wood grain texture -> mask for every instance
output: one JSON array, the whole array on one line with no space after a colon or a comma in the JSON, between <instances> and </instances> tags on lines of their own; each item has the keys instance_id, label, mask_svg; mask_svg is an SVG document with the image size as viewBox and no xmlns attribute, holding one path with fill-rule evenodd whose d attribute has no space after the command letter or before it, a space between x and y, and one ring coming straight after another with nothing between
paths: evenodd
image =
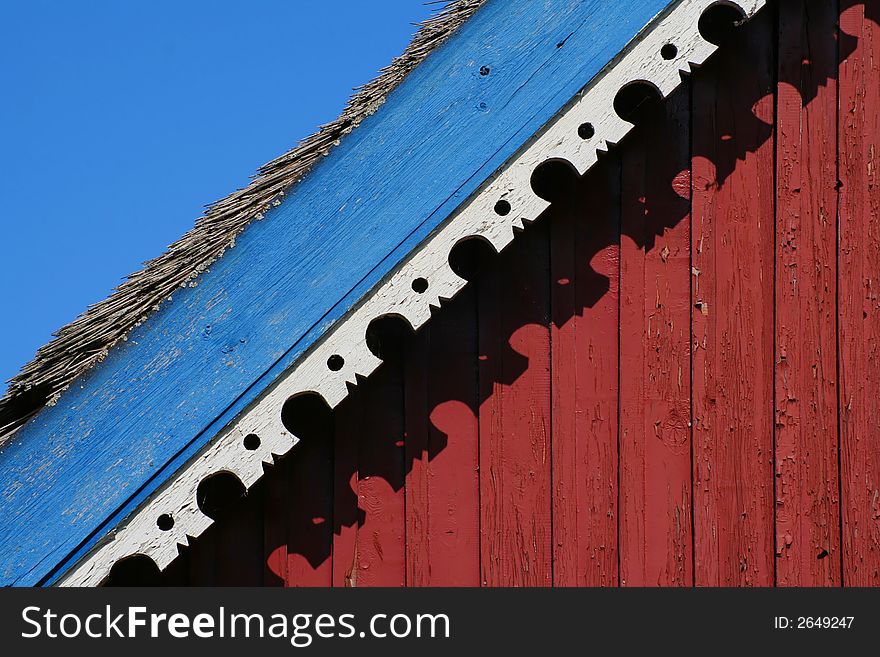
<instances>
[{"instance_id":1,"label":"wood grain texture","mask_svg":"<svg viewBox=\"0 0 880 657\"><path fill-rule=\"evenodd\" d=\"M620 164L617 155L609 157L575 186L566 202L552 207L545 218L551 225L551 264L552 426L554 586L616 586L618 582L618 519L617 504L618 464L618 356L620 240Z\"/></svg>"},{"instance_id":2,"label":"wood grain texture","mask_svg":"<svg viewBox=\"0 0 880 657\"><path fill-rule=\"evenodd\" d=\"M840 179L839 326L841 465L843 532L843 583L848 586L880 586L880 367L880 205L880 93L880 4L874 0L866 4L852 0L842 0L840 26L841 59L839 67L839 175Z\"/></svg>"},{"instance_id":3,"label":"wood grain texture","mask_svg":"<svg viewBox=\"0 0 880 657\"><path fill-rule=\"evenodd\" d=\"M262 585L264 576L264 564L263 555L265 551L262 512L266 504L263 485L252 489L246 497L228 500L218 512L217 521L203 536L203 540L195 541L189 547L183 548L179 564L162 574L162 581L174 585L225 586L247 586Z\"/></svg>"},{"instance_id":4,"label":"wood grain texture","mask_svg":"<svg viewBox=\"0 0 880 657\"><path fill-rule=\"evenodd\" d=\"M361 387L352 397L353 419L347 426L357 429L356 433L340 439L356 444L358 449L357 504L363 512L363 520L357 522L354 554L351 558L354 568L351 582L357 586L402 586L406 583L405 562L405 519L404 464L405 450L404 433L403 378L401 362L388 361L377 372L372 385Z\"/></svg>"},{"instance_id":5,"label":"wood grain texture","mask_svg":"<svg viewBox=\"0 0 880 657\"><path fill-rule=\"evenodd\" d=\"M479 412L480 449L481 581L485 586L548 586L552 584L551 513L551 439L550 348L548 283L549 265L549 235L547 222L539 222L527 229L526 239L515 240L500 258L500 267L490 269L478 282L480 407Z\"/></svg>"},{"instance_id":6,"label":"wood grain texture","mask_svg":"<svg viewBox=\"0 0 880 657\"><path fill-rule=\"evenodd\" d=\"M690 238L688 220L690 208L689 87L681 87L658 112L636 129L627 145L638 144L638 148L625 148L623 154L621 269L620 274L620 582L627 586L691 585L692 581L690 412Z\"/></svg>"},{"instance_id":7,"label":"wood grain texture","mask_svg":"<svg viewBox=\"0 0 880 657\"><path fill-rule=\"evenodd\" d=\"M358 585L358 571L357 552L358 524L363 521L364 513L359 503L359 445L356 439L359 428L359 417L349 408L357 402L352 396L336 410L334 421L334 485L333 490L334 532L332 554L332 586L337 587L354 587Z\"/></svg>"},{"instance_id":8,"label":"wood grain texture","mask_svg":"<svg viewBox=\"0 0 880 657\"><path fill-rule=\"evenodd\" d=\"M772 586L774 582L773 438L774 194L774 151L775 15L767 11L744 28L735 49L725 50L693 79L692 116L693 151L692 266L694 523L695 584L703 586Z\"/></svg>"},{"instance_id":9,"label":"wood grain texture","mask_svg":"<svg viewBox=\"0 0 880 657\"><path fill-rule=\"evenodd\" d=\"M550 209L406 345L404 362L389 362L334 411L334 442L292 451L245 503L264 525L233 513L203 535L168 575L194 583L243 582L252 576L277 585L274 548L284 544L288 584L329 581L336 585L575 585L735 585L878 583L878 375L872 358L877 348L878 193L876 184L878 3L844 5L839 43L836 13L820 0L791 4L781 21L771 12L735 32L729 53L693 74L692 88L673 95L660 117L645 125ZM818 536L842 536L842 549L804 550ZM837 422L841 431L842 502L836 507ZM306 510L290 512L295 496L323 487L327 495L310 495ZM332 514L332 541L315 517ZM260 539L269 575L255 566ZM824 359L830 351L831 372L840 367L840 393ZM839 204L839 250L834 219Z\"/></svg>"},{"instance_id":10,"label":"wood grain texture","mask_svg":"<svg viewBox=\"0 0 880 657\"><path fill-rule=\"evenodd\" d=\"M247 186L210 205L192 228L159 256L131 275L107 298L91 306L75 320L54 333L55 337L38 351L34 358L9 383L9 389L0 399L0 445L4 444L18 428L87 370L103 359L109 349L139 324L182 285L191 283L225 252L244 227L259 219L287 194L309 170L364 120L373 114L395 88L484 4L486 0L450 0L419 26L403 54L395 59L369 82L357 88L338 117L298 143L295 147L261 167Z\"/></svg>"},{"instance_id":11,"label":"wood grain texture","mask_svg":"<svg viewBox=\"0 0 880 657\"><path fill-rule=\"evenodd\" d=\"M361 439L359 500L365 511L365 522L358 528L358 561L360 586L404 586L406 581L405 562L405 516L404 468L405 448L403 377L401 364L388 362L378 374L378 384L365 389Z\"/></svg>"},{"instance_id":12,"label":"wood grain texture","mask_svg":"<svg viewBox=\"0 0 880 657\"><path fill-rule=\"evenodd\" d=\"M329 586L332 582L332 565L331 552L334 522L333 495L333 434L328 432L308 440L300 457L283 459L276 467L278 472L270 472L265 481L264 526L266 564L268 572L264 575L267 584L280 584L290 587Z\"/></svg>"},{"instance_id":13,"label":"wood grain texture","mask_svg":"<svg viewBox=\"0 0 880 657\"><path fill-rule=\"evenodd\" d=\"M276 465L264 482L265 496L263 511L264 524L263 531L266 550L265 570L262 582L264 586L296 586L310 579L310 575L291 578L291 559L295 558L290 549L289 523L292 477L293 463L300 467L305 463L311 463L312 459L292 459ZM332 561L328 561L329 571L332 576ZM331 528L332 526L332 505L331 507ZM332 478L332 468L329 473Z\"/></svg>"},{"instance_id":14,"label":"wood grain texture","mask_svg":"<svg viewBox=\"0 0 880 657\"><path fill-rule=\"evenodd\" d=\"M810 586L839 584L841 575L837 400L836 297L837 275L837 42L837 2L797 0L779 4L779 33L776 256L776 298L775 435L777 583L781 585Z\"/></svg>"},{"instance_id":15,"label":"wood grain texture","mask_svg":"<svg viewBox=\"0 0 880 657\"><path fill-rule=\"evenodd\" d=\"M464 291L435 318L415 339L406 363L406 435L408 472L406 477L407 583L411 586L480 586L480 517L478 397L477 368L477 308L475 291L469 288Z\"/></svg>"},{"instance_id":16,"label":"wood grain texture","mask_svg":"<svg viewBox=\"0 0 880 657\"><path fill-rule=\"evenodd\" d=\"M400 85L376 114L361 125L298 185L297 193L243 233L235 246L199 278L198 285L181 289L100 364L24 428L2 454L3 513L12 520L0 530L2 583L32 584L43 581L62 560L75 558L132 510L214 436L378 282L549 119L668 3L664 0L645 0L611 8L602 0L555 2L552 13L527 0L491 1ZM105 474L82 483L82 468ZM483 64L490 66L492 75L478 75ZM437 175L437 158L443 158L442 175ZM315 244L334 245L327 249L314 249Z\"/></svg>"},{"instance_id":17,"label":"wood grain texture","mask_svg":"<svg viewBox=\"0 0 880 657\"><path fill-rule=\"evenodd\" d=\"M429 452L436 437L427 418L430 409L431 387L427 364L431 351L431 332L437 324L433 322L419 333L408 349L405 367L405 456L408 467L405 477L406 580L409 586L430 586L434 580L434 570L432 566L433 552L431 508L432 478L430 474ZM459 552L460 556L468 557L466 553Z\"/></svg>"}]
</instances>

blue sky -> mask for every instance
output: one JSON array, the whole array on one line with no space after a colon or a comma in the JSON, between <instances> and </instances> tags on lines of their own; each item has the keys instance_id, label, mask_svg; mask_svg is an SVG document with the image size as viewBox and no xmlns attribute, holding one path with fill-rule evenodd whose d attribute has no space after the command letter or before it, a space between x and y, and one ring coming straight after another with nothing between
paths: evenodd
<instances>
[{"instance_id":1,"label":"blue sky","mask_svg":"<svg viewBox=\"0 0 880 657\"><path fill-rule=\"evenodd\" d=\"M7 381L58 328L107 295L125 277L189 229L205 205L244 185L257 168L339 114L353 87L366 82L403 50L415 30L412 24L428 17L432 10L420 0L328 0L321 2L272 0L24 1L0 1L0 188L3 247L0 269L4 301L0 324L0 379Z\"/></svg>"}]
</instances>

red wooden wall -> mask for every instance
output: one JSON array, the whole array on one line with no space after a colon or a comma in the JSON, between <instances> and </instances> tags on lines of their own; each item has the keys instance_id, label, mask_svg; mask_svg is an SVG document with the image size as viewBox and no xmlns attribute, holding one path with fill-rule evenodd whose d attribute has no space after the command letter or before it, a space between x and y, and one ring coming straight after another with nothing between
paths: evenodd
<instances>
[{"instance_id":1,"label":"red wooden wall","mask_svg":"<svg viewBox=\"0 0 880 657\"><path fill-rule=\"evenodd\" d=\"M555 203L416 336L385 348L386 363L329 417L307 420L306 438L161 577L162 583L351 586L448 585L623 586L880 585L880 17L880 0L789 0L769 9L728 39L719 53L587 176L569 185L557 174Z\"/></svg>"}]
</instances>

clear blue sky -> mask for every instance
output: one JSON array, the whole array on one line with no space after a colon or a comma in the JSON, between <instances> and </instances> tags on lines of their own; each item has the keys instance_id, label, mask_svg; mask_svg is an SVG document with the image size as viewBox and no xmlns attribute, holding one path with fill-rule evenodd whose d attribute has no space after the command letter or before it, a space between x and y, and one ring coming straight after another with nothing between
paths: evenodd
<instances>
[{"instance_id":1,"label":"clear blue sky","mask_svg":"<svg viewBox=\"0 0 880 657\"><path fill-rule=\"evenodd\" d=\"M56 330L108 294L125 277L189 229L205 205L244 185L257 168L339 114L353 87L366 82L403 50L415 30L412 23L425 19L433 11L420 0L318 0L163 0L3 1L0 5L0 190L3 245L0 269L4 299L0 319L0 380L7 381Z\"/></svg>"}]
</instances>

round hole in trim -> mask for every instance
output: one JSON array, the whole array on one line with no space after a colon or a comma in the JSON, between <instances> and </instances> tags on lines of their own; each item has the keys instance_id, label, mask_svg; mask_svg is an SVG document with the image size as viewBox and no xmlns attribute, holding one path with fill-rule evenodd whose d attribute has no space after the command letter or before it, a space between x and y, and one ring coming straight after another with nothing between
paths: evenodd
<instances>
[{"instance_id":1,"label":"round hole in trim","mask_svg":"<svg viewBox=\"0 0 880 657\"><path fill-rule=\"evenodd\" d=\"M490 268L498 256L496 250L486 238L481 236L474 236L465 238L456 243L449 255L448 259L450 267L456 275L468 281L476 280L481 274Z\"/></svg>"},{"instance_id":2,"label":"round hole in trim","mask_svg":"<svg viewBox=\"0 0 880 657\"><path fill-rule=\"evenodd\" d=\"M245 486L237 476L227 471L222 471L211 475L201 481L198 486L196 494L197 504L202 513L216 521L236 504L241 499L246 495Z\"/></svg>"},{"instance_id":3,"label":"round hole in trim","mask_svg":"<svg viewBox=\"0 0 880 657\"><path fill-rule=\"evenodd\" d=\"M281 421L286 430L301 440L329 440L333 433L333 413L322 396L314 392L305 392L294 396L287 400L282 408Z\"/></svg>"},{"instance_id":4,"label":"round hole in trim","mask_svg":"<svg viewBox=\"0 0 880 657\"><path fill-rule=\"evenodd\" d=\"M746 16L740 7L734 6L720 1L705 10L698 21L698 29L702 37L714 45L720 45L732 36Z\"/></svg>"},{"instance_id":5,"label":"round hole in trim","mask_svg":"<svg viewBox=\"0 0 880 657\"><path fill-rule=\"evenodd\" d=\"M413 328L407 320L401 316L395 315L385 315L372 320L367 328L365 338L368 349L378 358L384 361L400 362L406 352L409 339L414 333Z\"/></svg>"},{"instance_id":6,"label":"round hole in trim","mask_svg":"<svg viewBox=\"0 0 880 657\"><path fill-rule=\"evenodd\" d=\"M660 52L663 59L668 61L676 58L678 54L678 48L674 44L670 43L663 46Z\"/></svg>"},{"instance_id":7,"label":"round hole in trim","mask_svg":"<svg viewBox=\"0 0 880 657\"><path fill-rule=\"evenodd\" d=\"M327 361L327 366L330 370L335 372L340 370L344 367L345 361L343 357L337 354L334 354L329 357Z\"/></svg>"},{"instance_id":8,"label":"round hole in trim","mask_svg":"<svg viewBox=\"0 0 880 657\"><path fill-rule=\"evenodd\" d=\"M157 524L158 528L162 531L168 531L172 529L174 525L174 521L173 517L169 514L165 513L160 515L157 519Z\"/></svg>"},{"instance_id":9,"label":"round hole in trim","mask_svg":"<svg viewBox=\"0 0 880 657\"><path fill-rule=\"evenodd\" d=\"M576 188L579 176L575 168L569 161L560 159L551 159L542 163L533 171L530 181L531 187L537 196L551 203L560 202L571 199L572 193Z\"/></svg>"},{"instance_id":10,"label":"round hole in trim","mask_svg":"<svg viewBox=\"0 0 880 657\"><path fill-rule=\"evenodd\" d=\"M124 558L113 564L107 577L100 585L104 587L139 586L159 586L162 582L162 575L157 565L150 557L140 554L136 554Z\"/></svg>"},{"instance_id":11,"label":"round hole in trim","mask_svg":"<svg viewBox=\"0 0 880 657\"><path fill-rule=\"evenodd\" d=\"M500 216L504 216L508 215L511 211L511 205L506 199L501 199L495 204L494 209L495 213Z\"/></svg>"},{"instance_id":12,"label":"round hole in trim","mask_svg":"<svg viewBox=\"0 0 880 657\"><path fill-rule=\"evenodd\" d=\"M490 68L487 66L482 66L479 71L480 75L483 76L487 76L490 72Z\"/></svg>"},{"instance_id":13,"label":"round hole in trim","mask_svg":"<svg viewBox=\"0 0 880 657\"><path fill-rule=\"evenodd\" d=\"M638 124L656 115L662 106L663 98L658 88L652 83L641 79L630 83L623 87L617 94L614 100L614 111L624 120L633 124Z\"/></svg>"},{"instance_id":14,"label":"round hole in trim","mask_svg":"<svg viewBox=\"0 0 880 657\"><path fill-rule=\"evenodd\" d=\"M252 451L256 450L260 447L261 441L259 437L255 434L248 434L243 440L243 445L247 450Z\"/></svg>"},{"instance_id":15,"label":"round hole in trim","mask_svg":"<svg viewBox=\"0 0 880 657\"><path fill-rule=\"evenodd\" d=\"M595 129L592 123L587 122L582 124L578 128L578 134L581 139L586 140L591 139L595 134Z\"/></svg>"},{"instance_id":16,"label":"round hole in trim","mask_svg":"<svg viewBox=\"0 0 880 657\"><path fill-rule=\"evenodd\" d=\"M412 288L416 293L421 294L427 291L428 287L428 282L424 277L420 277L413 280L412 284Z\"/></svg>"}]
</instances>

